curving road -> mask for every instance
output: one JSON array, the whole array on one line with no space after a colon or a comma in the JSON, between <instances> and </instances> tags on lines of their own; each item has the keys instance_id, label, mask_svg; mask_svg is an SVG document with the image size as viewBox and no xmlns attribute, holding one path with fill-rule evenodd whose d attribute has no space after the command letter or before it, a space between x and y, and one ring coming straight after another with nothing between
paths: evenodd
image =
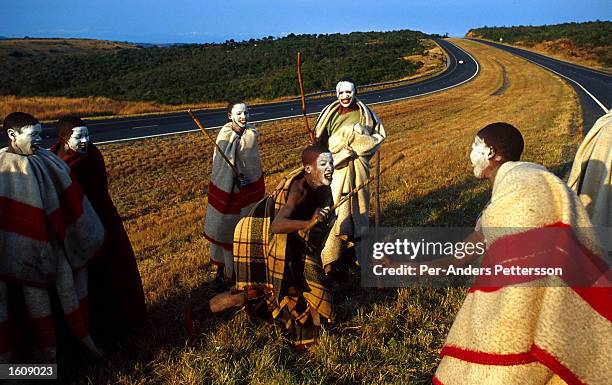
<instances>
[{"instance_id":1,"label":"curving road","mask_svg":"<svg viewBox=\"0 0 612 385\"><path fill-rule=\"evenodd\" d=\"M194 124L185 112L101 120L92 120L87 122L90 134L95 143L100 144L117 142L196 131ZM442 74L420 82L398 87L366 92L359 95L360 99L370 105L415 97L437 92L463 84L476 76L479 70L478 64L474 58L460 48L442 38L436 40L446 51L450 59L448 67ZM299 99L294 101L255 105L250 106L251 121L255 123L292 117L301 116L301 105ZM220 109L199 110L195 114L206 128L218 128L227 122L227 116L224 110ZM317 115L323 107L336 98L330 97L307 100L307 111ZM49 148L55 141L55 128L51 125L43 125L43 132L44 140L42 145ZM463 64L458 63L463 60Z\"/></svg>"},{"instance_id":2,"label":"curving road","mask_svg":"<svg viewBox=\"0 0 612 385\"><path fill-rule=\"evenodd\" d=\"M552 72L565 79L576 91L579 97L582 108L583 122L583 128L585 132L589 130L597 119L606 113L612 105L612 76L609 74L555 59L539 54L514 47L480 39L469 39L498 48L523 58Z\"/></svg>"}]
</instances>

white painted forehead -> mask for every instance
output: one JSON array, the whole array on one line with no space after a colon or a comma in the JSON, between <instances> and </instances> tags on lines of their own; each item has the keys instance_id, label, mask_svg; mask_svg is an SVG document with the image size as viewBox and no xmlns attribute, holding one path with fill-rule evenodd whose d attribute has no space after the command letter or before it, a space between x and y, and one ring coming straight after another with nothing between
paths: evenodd
<instances>
[{"instance_id":1,"label":"white painted forehead","mask_svg":"<svg viewBox=\"0 0 612 385\"><path fill-rule=\"evenodd\" d=\"M484 140L478 136L475 136L474 143L475 145L486 146L486 144Z\"/></svg>"},{"instance_id":2,"label":"white painted forehead","mask_svg":"<svg viewBox=\"0 0 612 385\"><path fill-rule=\"evenodd\" d=\"M329 152L321 152L317 158L317 161L323 161L321 160L329 161L333 159L332 154Z\"/></svg>"},{"instance_id":3,"label":"white painted forehead","mask_svg":"<svg viewBox=\"0 0 612 385\"><path fill-rule=\"evenodd\" d=\"M354 93L355 88L354 84L350 82L344 81L342 81L338 83L336 87L336 92L339 93L343 91L353 91Z\"/></svg>"},{"instance_id":4,"label":"white painted forehead","mask_svg":"<svg viewBox=\"0 0 612 385\"><path fill-rule=\"evenodd\" d=\"M74 133L78 131L83 131L88 132L88 128L85 126L77 126L72 128L72 132Z\"/></svg>"},{"instance_id":5,"label":"white painted forehead","mask_svg":"<svg viewBox=\"0 0 612 385\"><path fill-rule=\"evenodd\" d=\"M248 109L248 108L245 103L237 103L239 104L235 104L232 108L232 112L236 111L236 112L240 111L244 111Z\"/></svg>"},{"instance_id":6,"label":"white painted forehead","mask_svg":"<svg viewBox=\"0 0 612 385\"><path fill-rule=\"evenodd\" d=\"M20 131L27 130L25 129L30 129L34 131L42 131L42 127L40 123L36 123L38 124L22 126L19 130Z\"/></svg>"}]
</instances>

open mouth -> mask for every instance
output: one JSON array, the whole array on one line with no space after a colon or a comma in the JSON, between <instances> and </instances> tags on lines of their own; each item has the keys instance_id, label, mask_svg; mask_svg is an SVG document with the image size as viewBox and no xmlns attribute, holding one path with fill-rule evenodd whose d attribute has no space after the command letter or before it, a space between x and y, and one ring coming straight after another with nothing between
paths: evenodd
<instances>
[{"instance_id":1,"label":"open mouth","mask_svg":"<svg viewBox=\"0 0 612 385\"><path fill-rule=\"evenodd\" d=\"M348 98L346 99L341 99L341 103L344 104L349 104L351 100L352 99Z\"/></svg>"},{"instance_id":2,"label":"open mouth","mask_svg":"<svg viewBox=\"0 0 612 385\"><path fill-rule=\"evenodd\" d=\"M327 180L331 181L332 179L332 173L325 173L324 176Z\"/></svg>"}]
</instances>

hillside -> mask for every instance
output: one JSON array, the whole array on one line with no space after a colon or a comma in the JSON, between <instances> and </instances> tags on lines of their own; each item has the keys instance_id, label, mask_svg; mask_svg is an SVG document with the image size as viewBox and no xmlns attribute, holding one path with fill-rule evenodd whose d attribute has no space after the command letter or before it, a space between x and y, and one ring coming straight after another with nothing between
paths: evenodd
<instances>
[{"instance_id":1,"label":"hillside","mask_svg":"<svg viewBox=\"0 0 612 385\"><path fill-rule=\"evenodd\" d=\"M471 29L465 36L497 41L502 39L503 43L515 45L527 48L571 62L601 69L612 69L612 21L595 21L580 23L566 23L554 25L532 26L486 27Z\"/></svg>"},{"instance_id":2,"label":"hillside","mask_svg":"<svg viewBox=\"0 0 612 385\"><path fill-rule=\"evenodd\" d=\"M271 37L238 42L230 40L222 44L208 44L97 51L87 55L72 54L64 55L34 55L5 53L0 59L6 63L0 75L0 95L74 97L100 96L119 100L142 101L171 104L221 101L230 98L263 98L268 99L298 94L295 70L296 53L299 48L303 54L304 86L308 92L332 89L339 78L350 74L359 85L403 78L413 75L424 63L420 61L413 61L407 58L428 51L422 41L426 36L420 32L403 30L390 32L368 32L322 35L291 35L277 39Z\"/></svg>"},{"instance_id":3,"label":"hillside","mask_svg":"<svg viewBox=\"0 0 612 385\"><path fill-rule=\"evenodd\" d=\"M10 58L16 59L31 58L46 58L58 56L85 55L97 54L124 49L136 49L137 46L127 43L104 40L86 39L69 39L53 38L49 39L33 38L25 38L23 39L0 39L0 60L7 60L7 64L11 63Z\"/></svg>"}]
</instances>

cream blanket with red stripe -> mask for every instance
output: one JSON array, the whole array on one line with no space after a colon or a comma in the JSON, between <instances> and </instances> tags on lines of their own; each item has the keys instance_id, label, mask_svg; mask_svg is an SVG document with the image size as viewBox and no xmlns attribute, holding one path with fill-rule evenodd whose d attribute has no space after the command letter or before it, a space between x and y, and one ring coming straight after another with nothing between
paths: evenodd
<instances>
[{"instance_id":1,"label":"cream blanket with red stripe","mask_svg":"<svg viewBox=\"0 0 612 385\"><path fill-rule=\"evenodd\" d=\"M233 261L232 246L234 229L240 218L248 214L251 206L263 198L265 194L265 188L258 143L259 133L253 125L248 124L241 135L233 131L231 122L222 127L217 137L216 142L227 157L244 177L248 183L246 187L239 189L233 172L231 168L215 149L208 193L208 203L205 222L205 236L211 243L211 256L212 262L226 267L226 276L231 276Z\"/></svg>"},{"instance_id":2,"label":"cream blanket with red stripe","mask_svg":"<svg viewBox=\"0 0 612 385\"><path fill-rule=\"evenodd\" d=\"M17 155L2 149L0 153L0 248L2 252L0 259L0 279L42 287L54 286L58 264L58 253L63 253L73 271L78 271L87 265L97 254L104 242L105 230L79 185L71 180L69 167L58 157L47 150L39 149L35 154L28 156Z\"/></svg>"},{"instance_id":3,"label":"cream blanket with red stripe","mask_svg":"<svg viewBox=\"0 0 612 385\"><path fill-rule=\"evenodd\" d=\"M612 370L612 294L610 283L605 275L610 273L609 265L603 261L596 237L586 211L577 196L558 178L541 166L524 162L507 162L500 167L493 186L491 201L482 213L479 224L487 243L487 253L483 259L483 267L497 264L528 266L544 263L564 267L563 277L525 277L506 280L477 280L456 317L441 353L442 358L433 383L450 385L457 384L609 384ZM520 283L530 287L514 287Z\"/></svg>"}]
</instances>

